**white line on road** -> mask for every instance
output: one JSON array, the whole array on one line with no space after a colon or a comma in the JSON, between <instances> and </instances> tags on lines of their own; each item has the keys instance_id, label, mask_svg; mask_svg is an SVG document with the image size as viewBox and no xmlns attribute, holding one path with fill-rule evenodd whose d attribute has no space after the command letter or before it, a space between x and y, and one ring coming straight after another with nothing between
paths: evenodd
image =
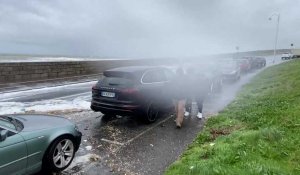
<instances>
[{"instance_id":1,"label":"white line on road","mask_svg":"<svg viewBox=\"0 0 300 175\"><path fill-rule=\"evenodd\" d=\"M156 127L165 122L174 116L171 116L173 115L170 116L163 120L151 127L142 132L136 136L132 138L125 143L127 146L129 144L143 135Z\"/></svg>"},{"instance_id":2,"label":"white line on road","mask_svg":"<svg viewBox=\"0 0 300 175\"><path fill-rule=\"evenodd\" d=\"M143 132L141 133L129 140L125 143L121 143L119 144L123 144L122 145L112 152L107 154L99 159L102 161L109 157L112 154L114 154L121 150L121 148L125 148L124 147L143 135L156 127L161 124L172 118L174 116L169 116L169 117L161 121L155 125L149 128ZM93 162L89 164L84 167L81 171L86 171L90 169L92 167L97 165L97 162ZM104 139L109 142L114 142L115 145L117 143L114 141L113 141L108 140ZM101 139L102 141L104 140L102 139ZM117 142L118 143L120 142Z\"/></svg>"},{"instance_id":3,"label":"white line on road","mask_svg":"<svg viewBox=\"0 0 300 175\"><path fill-rule=\"evenodd\" d=\"M125 144L123 143L122 143L115 141L110 140L103 138L100 140L108 143L124 146L123 145Z\"/></svg>"},{"instance_id":4,"label":"white line on road","mask_svg":"<svg viewBox=\"0 0 300 175\"><path fill-rule=\"evenodd\" d=\"M172 115L163 120L159 122L153 126L140 133L127 141L128 142L123 143L115 141L110 140L103 138L100 140L108 143L119 145L122 146L125 146L129 144L143 135L151 130L155 128L161 124L165 122L174 116L172 116ZM118 149L117 149L118 151L121 147Z\"/></svg>"}]
</instances>

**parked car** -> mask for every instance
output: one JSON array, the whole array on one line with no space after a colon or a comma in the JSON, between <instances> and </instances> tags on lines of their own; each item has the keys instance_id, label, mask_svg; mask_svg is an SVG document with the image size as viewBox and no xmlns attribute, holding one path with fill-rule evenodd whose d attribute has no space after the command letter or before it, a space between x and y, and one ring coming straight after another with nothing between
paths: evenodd
<instances>
[{"instance_id":1,"label":"parked car","mask_svg":"<svg viewBox=\"0 0 300 175\"><path fill-rule=\"evenodd\" d=\"M300 56L300 49L293 49L292 48L291 53L293 60L295 58L299 58Z\"/></svg>"},{"instance_id":2,"label":"parked car","mask_svg":"<svg viewBox=\"0 0 300 175\"><path fill-rule=\"evenodd\" d=\"M226 81L236 81L240 79L241 70L240 66L236 60L225 60L221 63L222 65L222 72L223 80Z\"/></svg>"},{"instance_id":3,"label":"parked car","mask_svg":"<svg viewBox=\"0 0 300 175\"><path fill-rule=\"evenodd\" d=\"M94 111L99 111L107 116L120 115L134 115L143 117L144 121L148 123L155 122L160 111L170 108L173 106L171 97L167 96L165 92L171 80L175 75L173 71L166 67L135 66L131 67L124 67L108 70L104 72L104 78L98 81L98 82L92 89L92 94L91 109Z\"/></svg>"},{"instance_id":4,"label":"parked car","mask_svg":"<svg viewBox=\"0 0 300 175\"><path fill-rule=\"evenodd\" d=\"M199 80L202 81L204 81L200 79L205 79L205 82L207 82L209 87L209 90L210 94L216 94L221 92L223 87L223 80L221 66L218 61L205 61L207 62L197 63L192 65L193 69L196 70L197 74L203 76L200 78L199 76ZM203 86L206 86L204 83Z\"/></svg>"},{"instance_id":5,"label":"parked car","mask_svg":"<svg viewBox=\"0 0 300 175\"><path fill-rule=\"evenodd\" d=\"M253 59L253 63L252 67L257 69L258 67L258 69L266 66L266 58L262 57L256 57Z\"/></svg>"},{"instance_id":6,"label":"parked car","mask_svg":"<svg viewBox=\"0 0 300 175\"><path fill-rule=\"evenodd\" d=\"M250 71L251 69L251 65L249 60L245 58L241 59L239 59L237 60L240 67L241 74L242 73L246 73Z\"/></svg>"},{"instance_id":7,"label":"parked car","mask_svg":"<svg viewBox=\"0 0 300 175\"><path fill-rule=\"evenodd\" d=\"M292 57L294 56L290 53L283 53L281 57L282 60L286 60L294 58Z\"/></svg>"},{"instance_id":8,"label":"parked car","mask_svg":"<svg viewBox=\"0 0 300 175\"><path fill-rule=\"evenodd\" d=\"M78 149L80 144L82 135L75 125L65 118L56 116L40 115L8 115L4 116L0 116L0 175L7 175L14 174L23 175L32 174L38 172L43 169L47 172L58 172L63 170L70 165L74 157L75 153Z\"/></svg>"}]
</instances>

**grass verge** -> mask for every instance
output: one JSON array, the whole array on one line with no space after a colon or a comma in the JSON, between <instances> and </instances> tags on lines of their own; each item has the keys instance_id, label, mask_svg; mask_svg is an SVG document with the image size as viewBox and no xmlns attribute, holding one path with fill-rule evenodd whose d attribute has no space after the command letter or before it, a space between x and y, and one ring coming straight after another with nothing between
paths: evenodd
<instances>
[{"instance_id":1,"label":"grass verge","mask_svg":"<svg viewBox=\"0 0 300 175\"><path fill-rule=\"evenodd\" d=\"M207 120L204 130L200 133L194 141L177 161L172 164L165 172L166 175L179 175L183 174L198 175L214 175L218 174L235 175L255 175L259 174L264 175L300 174L300 60L296 60L274 66L265 70L254 78L250 83L244 86L234 101L229 105L218 115Z\"/></svg>"}]
</instances>

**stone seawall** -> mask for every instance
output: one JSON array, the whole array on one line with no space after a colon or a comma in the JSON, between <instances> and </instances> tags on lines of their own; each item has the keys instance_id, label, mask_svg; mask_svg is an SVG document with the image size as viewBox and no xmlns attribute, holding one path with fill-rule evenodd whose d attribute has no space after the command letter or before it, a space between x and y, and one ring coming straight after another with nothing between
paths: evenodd
<instances>
[{"instance_id":1,"label":"stone seawall","mask_svg":"<svg viewBox=\"0 0 300 175\"><path fill-rule=\"evenodd\" d=\"M67 77L85 75L92 74L101 73L105 70L112 68L124 66L143 65L157 65L163 63L168 64L171 62L158 60L152 59L154 60L112 60L90 61L84 61L52 62L35 62L13 63L0 63L0 84L6 83L19 82L50 79Z\"/></svg>"},{"instance_id":2,"label":"stone seawall","mask_svg":"<svg viewBox=\"0 0 300 175\"><path fill-rule=\"evenodd\" d=\"M180 64L186 62L197 61L195 62L202 61L207 59L226 58L230 58L238 56L236 53L229 53L227 54L220 54L208 56L204 58L195 57L171 59L127 59L111 60L89 61L77 61L55 62L24 62L20 63L16 62L6 63L0 63L0 84L16 82L21 82L38 80L42 80L75 76L94 74L101 73L106 70L112 68L124 66L145 65L161 65ZM264 55L264 56L273 54L273 50L261 50L259 51L240 52L238 55L240 57L245 56ZM286 52L290 52L290 49L280 49L276 52L279 54Z\"/></svg>"}]
</instances>

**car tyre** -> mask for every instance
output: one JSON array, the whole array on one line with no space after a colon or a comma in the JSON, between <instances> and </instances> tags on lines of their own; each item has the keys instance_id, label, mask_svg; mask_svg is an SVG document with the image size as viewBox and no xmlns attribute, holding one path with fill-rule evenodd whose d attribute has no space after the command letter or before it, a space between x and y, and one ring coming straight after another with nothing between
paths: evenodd
<instances>
[{"instance_id":1,"label":"car tyre","mask_svg":"<svg viewBox=\"0 0 300 175\"><path fill-rule=\"evenodd\" d=\"M45 154L43 160L43 170L46 170L46 172L53 172L55 173L60 172L67 168L72 162L74 158L75 154L75 145L73 139L69 136L62 136L53 141L53 142L48 149Z\"/></svg>"},{"instance_id":2,"label":"car tyre","mask_svg":"<svg viewBox=\"0 0 300 175\"><path fill-rule=\"evenodd\" d=\"M154 103L150 103L147 108L146 110L146 114L144 118L145 123L149 124L155 122L157 120L159 113L159 108Z\"/></svg>"}]
</instances>

